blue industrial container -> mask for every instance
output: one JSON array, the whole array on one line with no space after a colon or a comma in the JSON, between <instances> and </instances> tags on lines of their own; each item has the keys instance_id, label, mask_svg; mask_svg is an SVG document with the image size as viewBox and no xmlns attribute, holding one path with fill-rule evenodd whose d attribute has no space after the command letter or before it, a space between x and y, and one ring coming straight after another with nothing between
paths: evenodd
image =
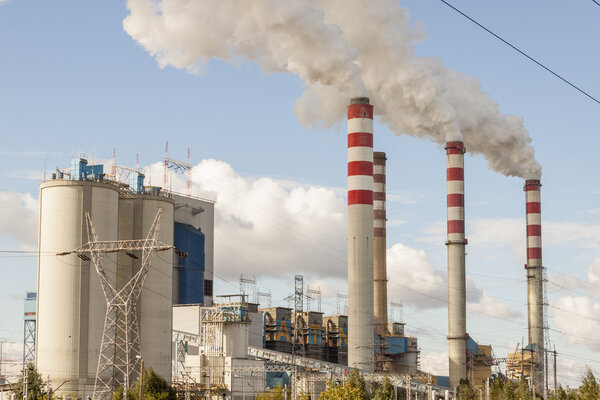
<instances>
[{"instance_id":1,"label":"blue industrial container","mask_svg":"<svg viewBox=\"0 0 600 400\"><path fill-rule=\"evenodd\" d=\"M180 274L180 281L179 290L180 304L204 304L204 282L205 260L205 236L201 231L189 225L175 222L174 227L174 244L177 249L187 254L187 257L183 257L179 258Z\"/></svg>"}]
</instances>

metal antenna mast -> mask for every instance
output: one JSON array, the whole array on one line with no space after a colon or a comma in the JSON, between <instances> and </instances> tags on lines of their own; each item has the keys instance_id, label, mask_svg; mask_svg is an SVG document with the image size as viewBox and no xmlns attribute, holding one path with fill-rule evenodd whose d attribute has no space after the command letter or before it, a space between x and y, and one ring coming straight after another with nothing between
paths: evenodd
<instances>
[{"instance_id":1,"label":"metal antenna mast","mask_svg":"<svg viewBox=\"0 0 600 400\"><path fill-rule=\"evenodd\" d=\"M188 147L187 158L187 162L180 161L169 157L168 154L168 142L166 142L165 149L163 165L163 188L166 190L171 191L171 187L168 187L169 169L173 170L177 173L185 173L186 177L186 192L187 197L191 197L191 176L192 170L190 149Z\"/></svg>"},{"instance_id":2,"label":"metal antenna mast","mask_svg":"<svg viewBox=\"0 0 600 400\"><path fill-rule=\"evenodd\" d=\"M153 252L169 250L174 247L158 240L160 220L163 209L159 209L146 238L138 240L99 241L89 213L86 211L86 218L88 237L89 242L76 250L57 254L62 255L74 253L83 260L93 262L103 290L107 305L93 396L94 400L106 400L111 398L114 390L119 386L123 386L126 393L133 379L140 373L141 363L140 331L137 316L137 303L141 294L144 282L150 267ZM120 289L109 279L103 265L105 254L122 251L134 258L139 258L132 253L142 250L142 259L140 268L134 276Z\"/></svg>"},{"instance_id":3,"label":"metal antenna mast","mask_svg":"<svg viewBox=\"0 0 600 400\"><path fill-rule=\"evenodd\" d=\"M240 289L240 293L248 296L249 302L257 302L257 282L255 277L249 278L244 278L242 273L239 280Z\"/></svg>"},{"instance_id":4,"label":"metal antenna mast","mask_svg":"<svg viewBox=\"0 0 600 400\"><path fill-rule=\"evenodd\" d=\"M337 315L347 315L348 297L346 294L343 294L338 292L336 297L337 303Z\"/></svg>"},{"instance_id":5,"label":"metal antenna mast","mask_svg":"<svg viewBox=\"0 0 600 400\"><path fill-rule=\"evenodd\" d=\"M317 302L317 311L321 313L321 306L322 294L319 286L317 289L313 289L307 286L307 295L305 296L307 300L307 310L310 311L312 310L311 305L311 301L314 300Z\"/></svg>"}]
</instances>

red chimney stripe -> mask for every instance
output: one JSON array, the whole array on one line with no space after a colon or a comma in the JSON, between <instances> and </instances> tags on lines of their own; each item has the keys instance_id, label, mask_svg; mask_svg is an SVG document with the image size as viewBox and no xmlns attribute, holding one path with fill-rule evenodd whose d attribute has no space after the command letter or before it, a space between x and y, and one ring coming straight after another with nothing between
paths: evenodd
<instances>
[{"instance_id":1,"label":"red chimney stripe","mask_svg":"<svg viewBox=\"0 0 600 400\"><path fill-rule=\"evenodd\" d=\"M348 176L362 175L371 176L373 175L373 163L369 161L353 161L348 163Z\"/></svg>"},{"instance_id":2,"label":"red chimney stripe","mask_svg":"<svg viewBox=\"0 0 600 400\"><path fill-rule=\"evenodd\" d=\"M386 158L380 157L374 157L374 164L376 165L380 165L385 166L386 164Z\"/></svg>"},{"instance_id":3,"label":"red chimney stripe","mask_svg":"<svg viewBox=\"0 0 600 400\"><path fill-rule=\"evenodd\" d=\"M454 154L463 154L465 153L458 149L453 147L450 147L446 149L447 153L447 155Z\"/></svg>"},{"instance_id":4,"label":"red chimney stripe","mask_svg":"<svg viewBox=\"0 0 600 400\"><path fill-rule=\"evenodd\" d=\"M348 106L348 119L360 118L364 118L373 119L373 105L367 104L352 104Z\"/></svg>"},{"instance_id":5,"label":"red chimney stripe","mask_svg":"<svg viewBox=\"0 0 600 400\"><path fill-rule=\"evenodd\" d=\"M374 236L377 237L385 237L386 235L386 229L384 228L374 228Z\"/></svg>"},{"instance_id":6,"label":"red chimney stripe","mask_svg":"<svg viewBox=\"0 0 600 400\"><path fill-rule=\"evenodd\" d=\"M526 212L529 213L541 213L541 203L539 202L527 202L526 205Z\"/></svg>"},{"instance_id":7,"label":"red chimney stripe","mask_svg":"<svg viewBox=\"0 0 600 400\"><path fill-rule=\"evenodd\" d=\"M448 168L447 169L447 181L460 181L464 180L464 168L452 167Z\"/></svg>"},{"instance_id":8,"label":"red chimney stripe","mask_svg":"<svg viewBox=\"0 0 600 400\"><path fill-rule=\"evenodd\" d=\"M464 194L448 194L447 197L447 207L464 207Z\"/></svg>"},{"instance_id":9,"label":"red chimney stripe","mask_svg":"<svg viewBox=\"0 0 600 400\"><path fill-rule=\"evenodd\" d=\"M524 188L524 191L540 191L541 184L539 180L526 180Z\"/></svg>"},{"instance_id":10,"label":"red chimney stripe","mask_svg":"<svg viewBox=\"0 0 600 400\"><path fill-rule=\"evenodd\" d=\"M374 183L386 183L386 175L384 174L373 174L373 177Z\"/></svg>"},{"instance_id":11,"label":"red chimney stripe","mask_svg":"<svg viewBox=\"0 0 600 400\"><path fill-rule=\"evenodd\" d=\"M527 225L527 236L541 236L541 225Z\"/></svg>"},{"instance_id":12,"label":"red chimney stripe","mask_svg":"<svg viewBox=\"0 0 600 400\"><path fill-rule=\"evenodd\" d=\"M353 132L348 134L348 147L373 147L373 134L366 132Z\"/></svg>"},{"instance_id":13,"label":"red chimney stripe","mask_svg":"<svg viewBox=\"0 0 600 400\"><path fill-rule=\"evenodd\" d=\"M464 234L465 232L465 225L464 220L448 220L447 223L448 234L459 233Z\"/></svg>"},{"instance_id":14,"label":"red chimney stripe","mask_svg":"<svg viewBox=\"0 0 600 400\"><path fill-rule=\"evenodd\" d=\"M386 193L384 192L374 192L373 198L374 200L385 201L386 199Z\"/></svg>"},{"instance_id":15,"label":"red chimney stripe","mask_svg":"<svg viewBox=\"0 0 600 400\"><path fill-rule=\"evenodd\" d=\"M528 248L527 251L527 258L530 259L541 259L542 257L542 249L540 248Z\"/></svg>"},{"instance_id":16,"label":"red chimney stripe","mask_svg":"<svg viewBox=\"0 0 600 400\"><path fill-rule=\"evenodd\" d=\"M374 219L386 219L386 210L374 210Z\"/></svg>"},{"instance_id":17,"label":"red chimney stripe","mask_svg":"<svg viewBox=\"0 0 600 400\"><path fill-rule=\"evenodd\" d=\"M373 192L368 190L348 190L348 205L360 204L371 205L373 204Z\"/></svg>"},{"instance_id":18,"label":"red chimney stripe","mask_svg":"<svg viewBox=\"0 0 600 400\"><path fill-rule=\"evenodd\" d=\"M447 142L445 147L448 155L451 154L464 154L465 152L465 147L463 142L459 141L456 141L452 142Z\"/></svg>"}]
</instances>

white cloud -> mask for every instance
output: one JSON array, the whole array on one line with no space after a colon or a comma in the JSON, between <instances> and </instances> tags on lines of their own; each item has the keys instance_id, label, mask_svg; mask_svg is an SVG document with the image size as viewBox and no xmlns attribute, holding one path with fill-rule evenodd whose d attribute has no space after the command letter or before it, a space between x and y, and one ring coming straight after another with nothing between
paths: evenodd
<instances>
[{"instance_id":1,"label":"white cloud","mask_svg":"<svg viewBox=\"0 0 600 400\"><path fill-rule=\"evenodd\" d=\"M428 259L425 251L412 248L400 243L396 243L387 251L388 283L388 298L401 299L405 306L421 309L447 307L447 272L435 269ZM517 318L521 317L521 313L512 309L505 304L496 300L477 287L472 278L467 278L467 310L503 319Z\"/></svg>"},{"instance_id":2,"label":"white cloud","mask_svg":"<svg viewBox=\"0 0 600 400\"><path fill-rule=\"evenodd\" d=\"M565 333L562 337L569 343L582 345L594 351L600 351L600 340L597 335L600 330L600 304L592 301L589 297L581 296L566 296L550 301L551 309L553 316L552 320L558 330Z\"/></svg>"},{"instance_id":3,"label":"white cloud","mask_svg":"<svg viewBox=\"0 0 600 400\"><path fill-rule=\"evenodd\" d=\"M262 177L258 178L241 177L228 163L208 158L192 168L193 194L215 199L215 271L220 277L231 280L237 280L241 273L251 270L258 277L280 278L301 271L307 280L314 276L320 279L333 278L346 278L346 207L343 198L336 193L338 189ZM178 176L173 176L173 190L185 192L185 182ZM158 163L151 166L151 174L162 183L162 165ZM324 285L323 289L330 290Z\"/></svg>"},{"instance_id":4,"label":"white cloud","mask_svg":"<svg viewBox=\"0 0 600 400\"><path fill-rule=\"evenodd\" d=\"M34 198L28 193L11 192L0 192L0 237L5 237L14 240L20 248L30 250L36 249L37 245L38 217L39 211L38 200Z\"/></svg>"},{"instance_id":5,"label":"white cloud","mask_svg":"<svg viewBox=\"0 0 600 400\"><path fill-rule=\"evenodd\" d=\"M421 367L422 370L433 374L439 376L448 376L448 352L441 353L433 352L427 353L422 353L420 357Z\"/></svg>"}]
</instances>

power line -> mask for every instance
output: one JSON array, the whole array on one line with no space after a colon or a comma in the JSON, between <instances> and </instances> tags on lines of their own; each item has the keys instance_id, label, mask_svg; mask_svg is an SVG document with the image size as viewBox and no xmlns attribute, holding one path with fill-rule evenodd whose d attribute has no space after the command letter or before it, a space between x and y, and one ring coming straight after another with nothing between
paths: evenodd
<instances>
[{"instance_id":1,"label":"power line","mask_svg":"<svg viewBox=\"0 0 600 400\"><path fill-rule=\"evenodd\" d=\"M596 1L597 0L592 0L596 5L600 6L600 2Z\"/></svg>"},{"instance_id":2,"label":"power line","mask_svg":"<svg viewBox=\"0 0 600 400\"><path fill-rule=\"evenodd\" d=\"M567 84L592 100L600 105L600 100L590 94L554 71L542 63L518 48L489 29L480 23L451 4L444 0L439 0L443 3L449 7L453 10L469 20L473 23L510 47L519 53L547 71ZM591 0L593 1L600 6L600 4L595 0Z\"/></svg>"}]
</instances>

